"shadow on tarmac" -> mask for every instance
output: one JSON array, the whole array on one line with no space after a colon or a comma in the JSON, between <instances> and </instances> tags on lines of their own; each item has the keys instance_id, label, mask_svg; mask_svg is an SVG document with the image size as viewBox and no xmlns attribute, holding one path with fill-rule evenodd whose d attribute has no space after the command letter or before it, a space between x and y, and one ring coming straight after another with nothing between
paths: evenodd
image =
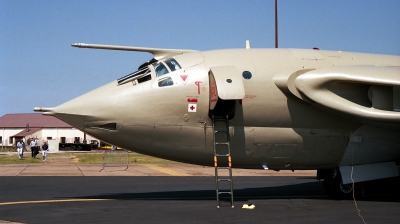
<instances>
[{"instance_id":1,"label":"shadow on tarmac","mask_svg":"<svg viewBox=\"0 0 400 224\"><path fill-rule=\"evenodd\" d=\"M311 182L279 186L234 189L234 200L238 202L267 199L311 199L334 200L330 196L325 193L323 186L323 181L315 181ZM77 197L69 197L76 199L102 199L125 200L215 200L216 196L216 190L180 190L178 191L164 191L133 193L117 193L92 195ZM356 199L360 201L398 202L400 202L400 194L397 189L400 189L400 177L388 178L387 179L364 182L363 187L364 194L357 192L360 188L356 186ZM220 195L220 201L230 202L230 196ZM307 178L299 177L295 179L301 179L306 180L311 179L315 180L315 178ZM353 200L353 198L343 199L346 200ZM237 177L236 179L241 179L241 177Z\"/></svg>"}]
</instances>

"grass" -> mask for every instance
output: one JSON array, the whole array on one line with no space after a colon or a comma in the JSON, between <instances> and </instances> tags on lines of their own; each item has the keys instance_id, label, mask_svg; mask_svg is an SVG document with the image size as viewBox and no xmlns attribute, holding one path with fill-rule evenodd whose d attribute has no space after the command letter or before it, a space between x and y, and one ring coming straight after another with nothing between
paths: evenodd
<instances>
[{"instance_id":1,"label":"grass","mask_svg":"<svg viewBox=\"0 0 400 224\"><path fill-rule=\"evenodd\" d=\"M66 152L64 153L49 153L47 157L47 162L54 164L60 163L67 164L103 164L103 152L74 153ZM24 156L23 160L19 160L17 154L4 155L0 155L0 165L15 164L30 164L41 163L42 159L42 155L38 154L36 158L31 158L31 152L24 152ZM179 162L172 161L153 157L131 152L132 153L128 153L129 164L179 164ZM110 154L108 150L105 156L105 160L107 164L112 162L119 163L125 163L127 154L124 152L111 153Z\"/></svg>"},{"instance_id":2,"label":"grass","mask_svg":"<svg viewBox=\"0 0 400 224\"><path fill-rule=\"evenodd\" d=\"M22 160L19 160L18 156L17 154L11 155L0 155L0 165L13 164L30 164L39 163L43 160L39 159L31 158L30 152L29 154L29 158L27 153L24 153L24 156Z\"/></svg>"},{"instance_id":3,"label":"grass","mask_svg":"<svg viewBox=\"0 0 400 224\"><path fill-rule=\"evenodd\" d=\"M107 152L105 155L102 153L92 154L88 153L82 154L77 154L75 155L77 160L79 164L102 164L103 162L103 155L104 157L106 162L126 163L127 154L123 152L111 153ZM137 153L129 153L128 156L129 160L129 164L178 164L178 162L167 160L149 156L144 155Z\"/></svg>"}]
</instances>

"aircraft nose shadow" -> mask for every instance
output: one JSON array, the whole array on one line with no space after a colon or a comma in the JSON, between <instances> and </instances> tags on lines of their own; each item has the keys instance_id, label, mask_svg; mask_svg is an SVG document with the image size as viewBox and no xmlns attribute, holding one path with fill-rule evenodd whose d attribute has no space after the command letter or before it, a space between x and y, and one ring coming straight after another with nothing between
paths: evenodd
<instances>
[{"instance_id":1,"label":"aircraft nose shadow","mask_svg":"<svg viewBox=\"0 0 400 224\"><path fill-rule=\"evenodd\" d=\"M322 183L313 181L309 183L298 184L282 186L249 188L234 189L234 197L235 201L248 201L254 199L283 199L312 198L324 199L328 198L323 189ZM70 198L91 199L103 199L126 200L216 200L216 191L212 189L208 190L190 190L149 192L133 193L101 194L88 196L72 197ZM219 198L223 201L230 201L230 196L222 196Z\"/></svg>"},{"instance_id":2,"label":"aircraft nose shadow","mask_svg":"<svg viewBox=\"0 0 400 224\"><path fill-rule=\"evenodd\" d=\"M234 200L237 201L264 200L277 199L309 199L332 200L336 200L325 193L323 186L323 181L317 181L314 179L304 183L282 185L278 186L262 187L246 188L234 187ZM216 200L216 193L215 189L210 188L210 190L192 190L160 191L129 193L112 193L72 197L67 198L92 199L132 200L194 200ZM400 195L397 190L400 186L400 178L388 178L387 180L375 181L369 183L365 186L366 194L357 197L357 200L367 201L400 202ZM222 195L220 198L221 201L230 201L230 197ZM382 189L382 184L389 186L383 192ZM159 186L162 188L171 188L170 187ZM303 178L302 177L303 181L309 178ZM268 185L267 181L264 185ZM240 182L239 179L235 182ZM237 185L242 185L241 183Z\"/></svg>"}]
</instances>

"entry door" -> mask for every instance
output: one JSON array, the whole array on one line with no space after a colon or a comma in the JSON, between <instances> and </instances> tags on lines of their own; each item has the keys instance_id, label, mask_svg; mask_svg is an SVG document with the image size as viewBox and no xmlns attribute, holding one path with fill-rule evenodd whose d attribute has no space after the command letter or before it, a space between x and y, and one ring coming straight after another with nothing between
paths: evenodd
<instances>
[{"instance_id":1,"label":"entry door","mask_svg":"<svg viewBox=\"0 0 400 224\"><path fill-rule=\"evenodd\" d=\"M209 109L213 110L219 98L222 100L234 100L243 99L245 95L245 91L241 75L237 68L234 66L219 66L210 68L209 75L210 90L209 99Z\"/></svg>"}]
</instances>

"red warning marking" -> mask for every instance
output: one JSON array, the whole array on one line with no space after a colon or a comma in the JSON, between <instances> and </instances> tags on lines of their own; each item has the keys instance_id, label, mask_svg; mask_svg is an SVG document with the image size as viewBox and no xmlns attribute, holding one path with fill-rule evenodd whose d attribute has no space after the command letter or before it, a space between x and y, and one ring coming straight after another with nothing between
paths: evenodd
<instances>
[{"instance_id":1,"label":"red warning marking","mask_svg":"<svg viewBox=\"0 0 400 224\"><path fill-rule=\"evenodd\" d=\"M253 99L257 97L257 95L245 95L245 98Z\"/></svg>"},{"instance_id":2,"label":"red warning marking","mask_svg":"<svg viewBox=\"0 0 400 224\"><path fill-rule=\"evenodd\" d=\"M196 109L195 108L193 105L189 108L192 110Z\"/></svg>"},{"instance_id":3,"label":"red warning marking","mask_svg":"<svg viewBox=\"0 0 400 224\"><path fill-rule=\"evenodd\" d=\"M180 77L184 85L186 85L187 81L189 75L187 74L181 74Z\"/></svg>"},{"instance_id":4,"label":"red warning marking","mask_svg":"<svg viewBox=\"0 0 400 224\"><path fill-rule=\"evenodd\" d=\"M195 85L197 85L198 89L198 94L200 94L200 84L203 82L199 81L197 81L196 80Z\"/></svg>"},{"instance_id":5,"label":"red warning marking","mask_svg":"<svg viewBox=\"0 0 400 224\"><path fill-rule=\"evenodd\" d=\"M194 98L188 98L187 101L190 102L195 103L193 102L198 102L198 99Z\"/></svg>"},{"instance_id":6,"label":"red warning marking","mask_svg":"<svg viewBox=\"0 0 400 224\"><path fill-rule=\"evenodd\" d=\"M211 102L216 102L218 100L216 99L212 99Z\"/></svg>"},{"instance_id":7,"label":"red warning marking","mask_svg":"<svg viewBox=\"0 0 400 224\"><path fill-rule=\"evenodd\" d=\"M180 76L184 82L185 82L188 76L189 75L183 75L185 74L181 75Z\"/></svg>"}]
</instances>

